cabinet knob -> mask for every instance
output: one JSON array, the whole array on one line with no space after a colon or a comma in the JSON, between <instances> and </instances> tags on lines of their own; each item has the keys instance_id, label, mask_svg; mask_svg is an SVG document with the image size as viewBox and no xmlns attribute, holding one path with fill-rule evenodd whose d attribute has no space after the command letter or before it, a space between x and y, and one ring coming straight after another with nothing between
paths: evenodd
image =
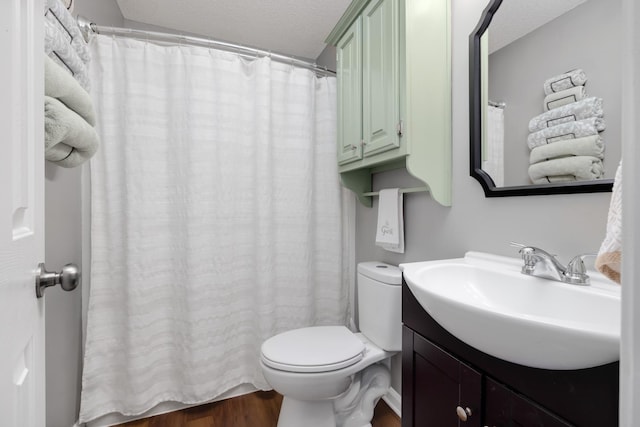
<instances>
[{"instance_id":1,"label":"cabinet knob","mask_svg":"<svg viewBox=\"0 0 640 427\"><path fill-rule=\"evenodd\" d=\"M463 408L460 406L456 406L456 411L458 418L465 423L472 414L472 412L470 408L466 407L467 408Z\"/></svg>"}]
</instances>

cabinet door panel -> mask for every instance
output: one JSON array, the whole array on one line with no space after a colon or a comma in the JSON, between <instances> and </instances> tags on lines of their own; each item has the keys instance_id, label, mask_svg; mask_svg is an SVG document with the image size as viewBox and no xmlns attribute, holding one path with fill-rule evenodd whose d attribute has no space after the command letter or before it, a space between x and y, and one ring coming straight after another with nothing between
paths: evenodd
<instances>
[{"instance_id":1,"label":"cabinet door panel","mask_svg":"<svg viewBox=\"0 0 640 427\"><path fill-rule=\"evenodd\" d=\"M338 107L338 163L342 165L362 158L362 102L362 60L361 51L362 47L361 20L357 19L341 39L337 46L337 85Z\"/></svg>"},{"instance_id":2,"label":"cabinet door panel","mask_svg":"<svg viewBox=\"0 0 640 427\"><path fill-rule=\"evenodd\" d=\"M485 424L492 427L562 427L570 427L572 425L562 420L530 401L487 377L485 389Z\"/></svg>"},{"instance_id":3,"label":"cabinet door panel","mask_svg":"<svg viewBox=\"0 0 640 427\"><path fill-rule=\"evenodd\" d=\"M452 378L449 373L441 370L435 365L428 360L416 354L415 364L414 368L416 377L415 392L415 426L425 426L458 427L458 418L455 410L458 405L459 393L459 387L457 379Z\"/></svg>"},{"instance_id":4,"label":"cabinet door panel","mask_svg":"<svg viewBox=\"0 0 640 427\"><path fill-rule=\"evenodd\" d=\"M438 347L414 333L414 362L413 366L414 400L413 413L414 426L455 427L463 426L467 427L480 427L482 418L481 409L481 391L482 375ZM465 423L460 421L456 411L457 407L470 410L471 414Z\"/></svg>"},{"instance_id":5,"label":"cabinet door panel","mask_svg":"<svg viewBox=\"0 0 640 427\"><path fill-rule=\"evenodd\" d=\"M363 137L365 142L364 157L369 156L399 147L400 143L400 138L397 131L399 120L399 87L398 52L399 48L398 39L398 7L397 0L373 0L362 13L363 24Z\"/></svg>"}]
</instances>

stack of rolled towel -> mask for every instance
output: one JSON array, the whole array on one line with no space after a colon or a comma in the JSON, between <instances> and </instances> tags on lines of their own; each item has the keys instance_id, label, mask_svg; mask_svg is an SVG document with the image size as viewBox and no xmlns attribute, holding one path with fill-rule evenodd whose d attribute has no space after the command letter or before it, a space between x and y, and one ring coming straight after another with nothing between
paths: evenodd
<instances>
[{"instance_id":1,"label":"stack of rolled towel","mask_svg":"<svg viewBox=\"0 0 640 427\"><path fill-rule=\"evenodd\" d=\"M602 138L599 133L605 129L602 98L586 96L585 85L587 78L583 70L577 69L548 79L544 84L545 97L544 106L545 112L533 118L529 124L528 146L531 151L530 156L529 177L534 184L539 184L600 179L604 176L604 146Z\"/></svg>"},{"instance_id":2,"label":"stack of rolled towel","mask_svg":"<svg viewBox=\"0 0 640 427\"><path fill-rule=\"evenodd\" d=\"M87 66L90 58L87 46L74 19L60 0L47 0L45 7L45 95L44 104L45 138L45 159L64 167L76 167L92 157L98 149L99 138L95 129L96 119L91 99L88 93L89 85Z\"/></svg>"},{"instance_id":3,"label":"stack of rolled towel","mask_svg":"<svg viewBox=\"0 0 640 427\"><path fill-rule=\"evenodd\" d=\"M90 91L90 86L88 68L90 60L90 51L75 20L64 3L60 0L45 0L44 18L44 38L45 54L74 77L86 91Z\"/></svg>"}]
</instances>

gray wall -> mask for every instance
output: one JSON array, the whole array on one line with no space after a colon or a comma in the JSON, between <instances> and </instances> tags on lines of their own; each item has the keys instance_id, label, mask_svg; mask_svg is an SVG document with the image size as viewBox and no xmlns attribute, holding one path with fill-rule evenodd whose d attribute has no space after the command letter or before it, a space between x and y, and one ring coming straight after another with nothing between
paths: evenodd
<instances>
[{"instance_id":1,"label":"gray wall","mask_svg":"<svg viewBox=\"0 0 640 427\"><path fill-rule=\"evenodd\" d=\"M80 400L82 356L81 335L82 288L69 293L57 287L46 290L46 397L47 401L46 416L46 427L72 427L77 420ZM45 162L45 261L48 269L59 271L64 264L72 262L81 267L82 263L81 243L82 239L81 216L81 168L67 169ZM115 0L77 0L73 14L80 14L101 24L122 26L123 18Z\"/></svg>"},{"instance_id":2,"label":"gray wall","mask_svg":"<svg viewBox=\"0 0 640 427\"><path fill-rule=\"evenodd\" d=\"M548 78L576 68L582 68L588 76L586 87L588 96L596 96L604 99L604 110L607 128L602 134L606 147L605 160L606 178L613 178L620 158L621 146L621 50L619 46L621 35L621 0L590 0L501 49L489 55L489 98L494 101L506 101L505 116L505 185L524 185L530 183L527 172L529 155L529 150L526 144L528 122L533 117L544 112L543 107L544 94L543 83Z\"/></svg>"},{"instance_id":3,"label":"gray wall","mask_svg":"<svg viewBox=\"0 0 640 427\"><path fill-rule=\"evenodd\" d=\"M323 66L330 70L335 71L336 69L336 48L333 46L326 46L324 50L321 53L316 60L317 65Z\"/></svg>"},{"instance_id":4,"label":"gray wall","mask_svg":"<svg viewBox=\"0 0 640 427\"><path fill-rule=\"evenodd\" d=\"M442 207L427 195L423 193L405 195L404 214L406 249L405 254L397 254L385 251L374 245L377 214L377 202L374 198L374 208L357 207L356 254L357 261L376 260L397 264L405 262L461 257L468 250L482 251L516 257L518 252L508 244L513 241L540 246L559 255L560 260L566 263L572 256L580 252L597 251L604 236L610 193L494 198L485 198L479 183L469 176L469 112L468 39L488 1L452 0L452 55L453 179L452 208ZM375 175L373 188L416 186L416 182L403 171L394 171ZM392 384L395 389L400 390L399 361L394 361Z\"/></svg>"}]
</instances>

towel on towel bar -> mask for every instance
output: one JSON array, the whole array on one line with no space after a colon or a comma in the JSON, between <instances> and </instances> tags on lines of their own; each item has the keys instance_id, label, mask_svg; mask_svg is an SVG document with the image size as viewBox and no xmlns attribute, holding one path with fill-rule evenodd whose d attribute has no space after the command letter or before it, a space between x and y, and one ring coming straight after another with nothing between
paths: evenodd
<instances>
[{"instance_id":1,"label":"towel on towel bar","mask_svg":"<svg viewBox=\"0 0 640 427\"><path fill-rule=\"evenodd\" d=\"M620 162L615 176L613 190L609 207L605 238L602 243L595 263L596 268L606 276L617 283L621 283L622 243L622 162Z\"/></svg>"},{"instance_id":2,"label":"towel on towel bar","mask_svg":"<svg viewBox=\"0 0 640 427\"><path fill-rule=\"evenodd\" d=\"M98 149L99 139L95 129L79 115L54 98L45 95L45 159L67 168L78 166L93 156Z\"/></svg>"},{"instance_id":3,"label":"towel on towel bar","mask_svg":"<svg viewBox=\"0 0 640 427\"><path fill-rule=\"evenodd\" d=\"M73 47L78 56L84 64L88 66L91 56L88 45L85 40L79 27L76 20L67 8L65 4L59 0L45 0L45 21L49 21L58 31L60 37Z\"/></svg>"},{"instance_id":4,"label":"towel on towel bar","mask_svg":"<svg viewBox=\"0 0 640 427\"><path fill-rule=\"evenodd\" d=\"M90 88L90 82L88 72L88 66L91 56L88 46L84 39L75 19L60 0L46 0L44 12L44 41L45 53L49 56L59 65L65 69L88 91Z\"/></svg>"},{"instance_id":5,"label":"towel on towel bar","mask_svg":"<svg viewBox=\"0 0 640 427\"><path fill-rule=\"evenodd\" d=\"M404 253L404 236L403 213L403 197L398 188L380 190L379 195L378 216L376 238L376 245L391 252Z\"/></svg>"},{"instance_id":6,"label":"towel on towel bar","mask_svg":"<svg viewBox=\"0 0 640 427\"><path fill-rule=\"evenodd\" d=\"M555 176L573 176L575 181L581 181L599 179L603 177L604 173L604 169L601 159L590 156L574 156L572 157L558 158L534 164L529 167L529 175L533 183L538 184L556 182L551 179Z\"/></svg>"},{"instance_id":7,"label":"towel on towel bar","mask_svg":"<svg viewBox=\"0 0 640 427\"><path fill-rule=\"evenodd\" d=\"M545 95L565 90L574 87L584 85L588 78L582 69L577 69L552 77L546 80L544 84L544 89Z\"/></svg>"},{"instance_id":8,"label":"towel on towel bar","mask_svg":"<svg viewBox=\"0 0 640 427\"><path fill-rule=\"evenodd\" d=\"M56 98L87 121L93 127L96 123L96 117L92 101L89 95L71 75L65 71L50 58L45 55L44 61L45 91L45 95Z\"/></svg>"},{"instance_id":9,"label":"towel on towel bar","mask_svg":"<svg viewBox=\"0 0 640 427\"><path fill-rule=\"evenodd\" d=\"M599 134L585 137L559 141L539 146L530 151L530 164L534 164L555 158L574 156L592 156L600 159L604 159L604 144Z\"/></svg>"},{"instance_id":10,"label":"towel on towel bar","mask_svg":"<svg viewBox=\"0 0 640 427\"><path fill-rule=\"evenodd\" d=\"M579 101L586 98L586 91L585 86L577 86L565 90L547 95L544 100L544 110L547 111L557 108L570 103Z\"/></svg>"},{"instance_id":11,"label":"towel on towel bar","mask_svg":"<svg viewBox=\"0 0 640 427\"><path fill-rule=\"evenodd\" d=\"M66 41L58 29L53 26L47 19L44 23L45 43L45 53L56 62L70 73L80 84L87 92L90 88L90 82L88 74L88 69L86 65L78 55L73 46Z\"/></svg>"},{"instance_id":12,"label":"towel on towel bar","mask_svg":"<svg viewBox=\"0 0 640 427\"><path fill-rule=\"evenodd\" d=\"M539 146L567 139L573 139L597 134L605 129L606 125L603 118L592 117L592 118L565 123L548 128L529 134L527 140L528 147L532 149Z\"/></svg>"},{"instance_id":13,"label":"towel on towel bar","mask_svg":"<svg viewBox=\"0 0 640 427\"><path fill-rule=\"evenodd\" d=\"M547 128L565 123L581 120L593 117L601 117L604 115L602 98L595 97L591 97L580 101L564 105L564 106L550 110L531 119L528 126L529 132L535 132Z\"/></svg>"}]
</instances>

